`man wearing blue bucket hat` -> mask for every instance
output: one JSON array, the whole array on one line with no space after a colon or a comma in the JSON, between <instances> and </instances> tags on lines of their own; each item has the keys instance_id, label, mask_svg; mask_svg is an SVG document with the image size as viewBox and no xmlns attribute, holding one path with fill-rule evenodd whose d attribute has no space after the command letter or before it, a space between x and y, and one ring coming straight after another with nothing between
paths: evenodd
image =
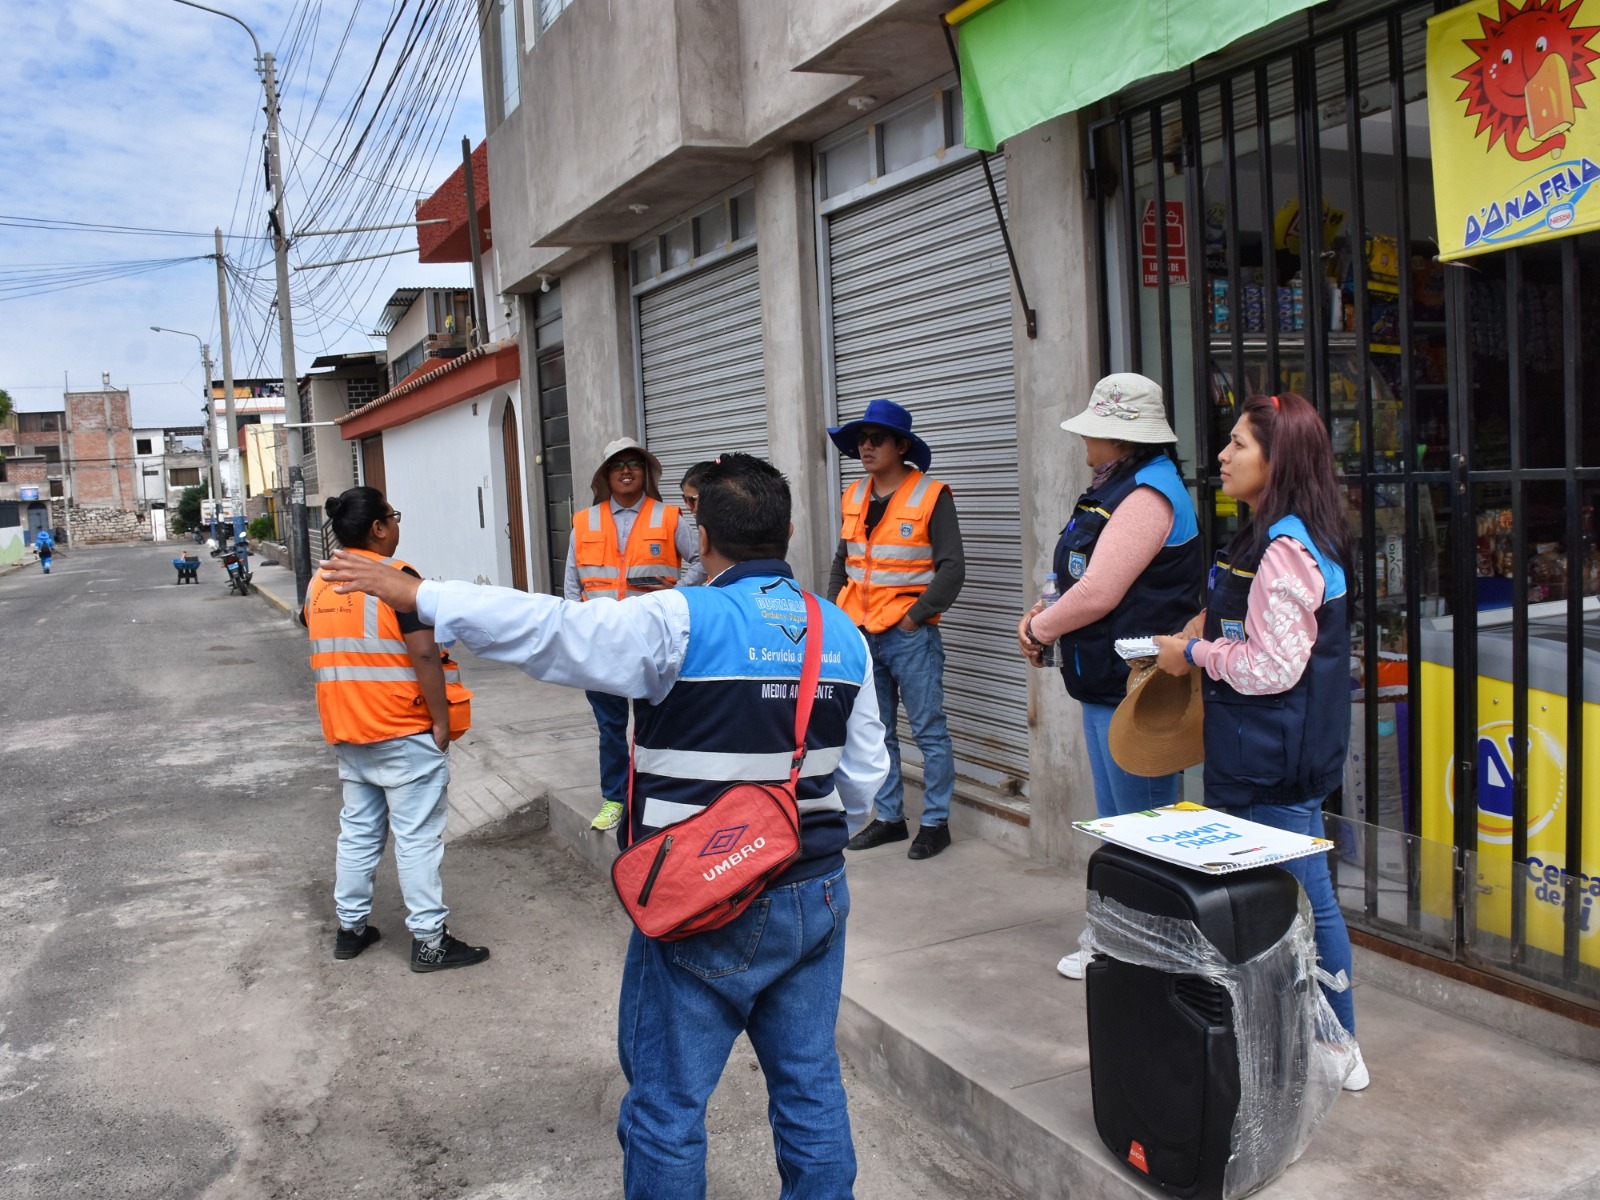
<instances>
[{"instance_id":1,"label":"man wearing blue bucket hat","mask_svg":"<svg viewBox=\"0 0 1600 1200\"><path fill-rule=\"evenodd\" d=\"M843 494L841 538L830 577L828 595L861 627L872 653L877 694L891 770L875 799L875 819L848 843L848 849L861 850L908 839L896 722L897 706L903 702L911 732L923 759L924 795L919 831L907 855L914 860L934 857L950 844L948 824L954 781L953 753L943 702L944 649L937 626L940 616L956 599L964 582L965 561L958 519L949 487L926 474L931 462L931 447L912 431L912 417L903 407L884 398L870 401L862 418L828 430L843 456L859 459L868 476L852 484Z\"/></svg>"}]
</instances>

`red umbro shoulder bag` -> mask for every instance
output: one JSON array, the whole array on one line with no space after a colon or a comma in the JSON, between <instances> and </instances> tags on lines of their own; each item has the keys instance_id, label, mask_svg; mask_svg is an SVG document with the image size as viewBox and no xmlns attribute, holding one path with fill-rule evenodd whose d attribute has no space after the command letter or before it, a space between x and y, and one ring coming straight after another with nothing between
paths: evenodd
<instances>
[{"instance_id":1,"label":"red umbro shoulder bag","mask_svg":"<svg viewBox=\"0 0 1600 1200\"><path fill-rule=\"evenodd\" d=\"M724 926L743 912L772 879L788 867L800 854L800 831L796 789L805 751L805 739L821 669L822 620L815 595L804 594L807 618L804 657L795 715L795 750L787 784L733 783L700 811L629 846L613 861L612 879L617 895L637 928L648 937L671 942Z\"/></svg>"}]
</instances>

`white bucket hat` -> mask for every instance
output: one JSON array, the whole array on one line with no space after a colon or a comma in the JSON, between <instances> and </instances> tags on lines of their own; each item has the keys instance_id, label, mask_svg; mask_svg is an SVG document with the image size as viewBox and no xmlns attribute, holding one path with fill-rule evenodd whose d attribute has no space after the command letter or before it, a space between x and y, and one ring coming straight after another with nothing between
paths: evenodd
<instances>
[{"instance_id":1,"label":"white bucket hat","mask_svg":"<svg viewBox=\"0 0 1600 1200\"><path fill-rule=\"evenodd\" d=\"M1083 412L1060 424L1063 429L1083 436L1115 441L1148 444L1175 443L1178 439L1166 418L1161 387L1154 381L1137 373L1117 373L1105 377L1095 385L1087 407Z\"/></svg>"}]
</instances>

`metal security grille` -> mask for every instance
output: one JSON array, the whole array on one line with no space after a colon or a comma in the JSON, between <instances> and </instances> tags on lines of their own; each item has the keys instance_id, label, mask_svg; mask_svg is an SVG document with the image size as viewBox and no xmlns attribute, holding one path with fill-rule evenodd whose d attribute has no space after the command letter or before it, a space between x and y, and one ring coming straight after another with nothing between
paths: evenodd
<instances>
[{"instance_id":1,"label":"metal security grille","mask_svg":"<svg viewBox=\"0 0 1600 1200\"><path fill-rule=\"evenodd\" d=\"M1600 875L1600 814L1591 815L1593 706L1600 701L1600 559L1592 517L1600 498L1600 421L1585 412L1585 347L1600 344L1600 236L1588 234L1443 264L1437 260L1425 75L1426 21L1447 3L1407 3L1352 21L1332 5L1309 14L1307 38L1254 64L1238 56L1180 90L1127 100L1118 116L1091 129L1091 181L1100 213L1104 366L1140 370L1164 383L1207 537L1223 545L1244 516L1221 490L1214 460L1249 393L1302 392L1326 418L1359 549L1351 566L1354 712L1345 782L1326 802L1339 898L1350 924L1590 1001L1600 1000L1600 941L1593 880Z\"/></svg>"},{"instance_id":2,"label":"metal security grille","mask_svg":"<svg viewBox=\"0 0 1600 1200\"><path fill-rule=\"evenodd\" d=\"M638 296L640 359L646 447L663 462L663 497L678 504L677 482L692 464L725 452L744 452L766 459L768 451L760 298L755 249L682 276Z\"/></svg>"},{"instance_id":3,"label":"metal security grille","mask_svg":"<svg viewBox=\"0 0 1600 1200\"><path fill-rule=\"evenodd\" d=\"M1019 791L1028 775L1027 669L1002 635L1026 607L1021 569L1017 442L1011 332L1011 286L1003 244L979 162L971 158L958 167L921 179L895 192L835 211L827 220L827 264L833 379L840 421L858 418L871 398L890 398L913 413L914 430L933 447L932 475L950 485L959 512L967 566L965 590L940 625L946 648L945 700L959 772L986 785ZM860 475L857 460L844 459L840 488ZM1002 201L1006 193L999 159L992 163ZM908 730L902 728L902 745L913 752Z\"/></svg>"}]
</instances>

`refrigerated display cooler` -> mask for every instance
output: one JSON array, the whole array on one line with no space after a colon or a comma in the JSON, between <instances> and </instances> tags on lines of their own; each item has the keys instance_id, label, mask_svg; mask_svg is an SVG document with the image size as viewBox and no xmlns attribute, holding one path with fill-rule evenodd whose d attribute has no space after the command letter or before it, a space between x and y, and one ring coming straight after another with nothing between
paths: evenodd
<instances>
[{"instance_id":1,"label":"refrigerated display cooler","mask_svg":"<svg viewBox=\"0 0 1600 1200\"><path fill-rule=\"evenodd\" d=\"M1512 862L1513 774L1518 757L1513 720L1512 610L1478 611L1477 847L1472 869L1469 940L1512 937L1512 891L1520 880L1526 897L1525 943L1530 949L1563 954L1564 894L1569 887L1581 888L1580 962L1600 967L1600 787L1600 598L1584 598L1582 647L1568 646L1567 600L1528 606L1527 855L1521 865ZM1422 837L1446 844L1454 843L1454 703L1453 616L1422 621ZM1567 666L1569 653L1583 654L1584 781L1576 796L1567 771ZM1427 912L1448 920L1454 912L1453 885L1448 868L1423 861L1422 902ZM1582 865L1569 872L1566 851L1568 805L1583 804Z\"/></svg>"}]
</instances>

